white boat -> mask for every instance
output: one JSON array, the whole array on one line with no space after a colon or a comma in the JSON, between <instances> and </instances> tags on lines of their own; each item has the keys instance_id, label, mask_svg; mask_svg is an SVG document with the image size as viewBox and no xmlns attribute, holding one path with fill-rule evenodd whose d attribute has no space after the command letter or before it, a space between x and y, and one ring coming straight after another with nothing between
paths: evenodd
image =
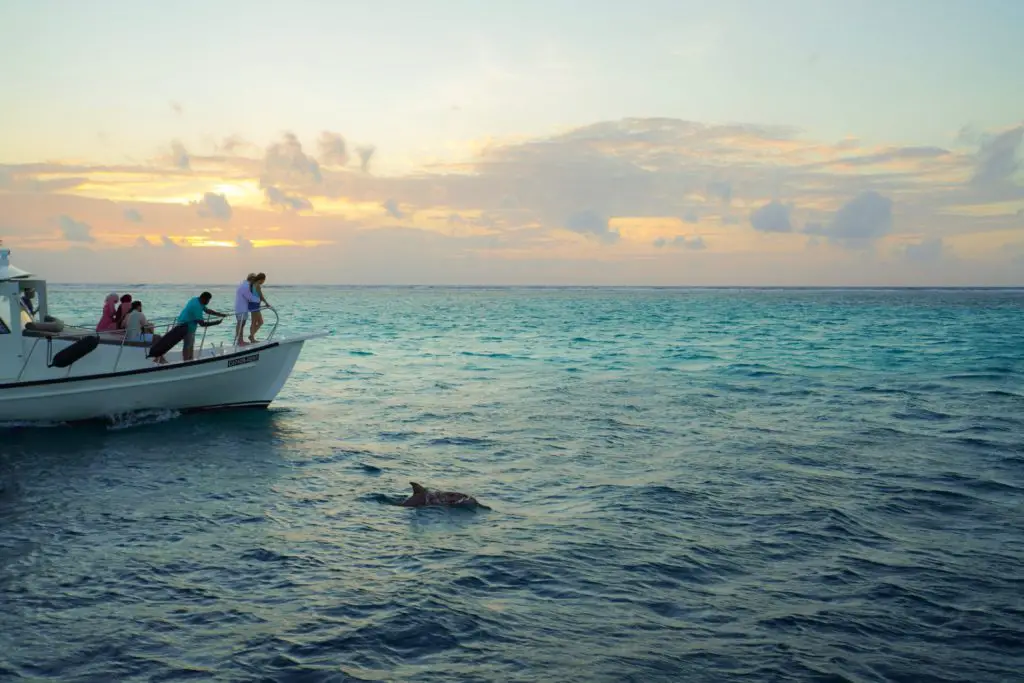
<instances>
[{"instance_id":1,"label":"white boat","mask_svg":"<svg viewBox=\"0 0 1024 683\"><path fill-rule=\"evenodd\" d=\"M266 339L245 345L207 343L206 326L197 330L193 360L183 361L181 342L163 356L167 362L159 365L149 352L153 342L127 342L121 333L98 333L92 328L70 326L49 315L46 282L10 264L10 250L0 245L0 423L45 422L71 422L107 418L144 410L168 410L186 412L241 408L266 408L276 397L288 379L306 340L326 335L325 331L275 339L276 319ZM22 302L23 292L31 289L36 293L37 309L32 316ZM234 316L227 317L223 325L234 328Z\"/></svg>"}]
</instances>

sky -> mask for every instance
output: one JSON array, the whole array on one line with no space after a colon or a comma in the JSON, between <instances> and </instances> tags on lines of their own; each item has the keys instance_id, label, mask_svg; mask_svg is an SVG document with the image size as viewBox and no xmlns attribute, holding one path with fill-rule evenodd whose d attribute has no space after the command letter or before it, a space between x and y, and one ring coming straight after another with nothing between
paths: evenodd
<instances>
[{"instance_id":1,"label":"sky","mask_svg":"<svg viewBox=\"0 0 1024 683\"><path fill-rule=\"evenodd\" d=\"M177 2L7 0L0 9L0 234L16 265L55 282L232 283L251 272L266 271L269 284L461 284L723 286L1024 286L1024 89L1019 86L1024 54L1024 3L1010 0L907 0L533 1L494 3L448 0Z\"/></svg>"}]
</instances>

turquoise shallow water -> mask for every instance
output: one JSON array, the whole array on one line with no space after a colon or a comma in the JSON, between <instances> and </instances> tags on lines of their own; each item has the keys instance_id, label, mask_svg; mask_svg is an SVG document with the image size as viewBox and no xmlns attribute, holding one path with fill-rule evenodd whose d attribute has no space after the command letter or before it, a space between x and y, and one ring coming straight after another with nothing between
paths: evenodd
<instances>
[{"instance_id":1,"label":"turquoise shallow water","mask_svg":"<svg viewBox=\"0 0 1024 683\"><path fill-rule=\"evenodd\" d=\"M0 679L307 681L361 680L558 681L1022 681L1024 651L1024 291L970 291L339 288L267 288L267 295L285 314L282 331L327 327L332 336L309 343L280 399L267 412L193 416L143 415L92 427L16 428L0 433ZM470 493L493 509L478 511L400 508L410 480ZM93 322L107 288L63 286L52 291L58 317ZM194 291L179 287L133 287L151 316L174 314ZM218 288L212 306L230 308L230 288Z\"/></svg>"}]
</instances>

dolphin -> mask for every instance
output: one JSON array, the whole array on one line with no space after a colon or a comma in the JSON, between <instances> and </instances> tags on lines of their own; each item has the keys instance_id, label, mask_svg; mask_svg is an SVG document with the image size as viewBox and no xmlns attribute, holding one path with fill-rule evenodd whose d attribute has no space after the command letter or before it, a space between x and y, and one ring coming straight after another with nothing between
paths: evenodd
<instances>
[{"instance_id":1,"label":"dolphin","mask_svg":"<svg viewBox=\"0 0 1024 683\"><path fill-rule=\"evenodd\" d=\"M440 506L479 507L487 507L478 503L474 497L458 492L429 490L416 482L410 482L414 493L400 505L407 507Z\"/></svg>"}]
</instances>

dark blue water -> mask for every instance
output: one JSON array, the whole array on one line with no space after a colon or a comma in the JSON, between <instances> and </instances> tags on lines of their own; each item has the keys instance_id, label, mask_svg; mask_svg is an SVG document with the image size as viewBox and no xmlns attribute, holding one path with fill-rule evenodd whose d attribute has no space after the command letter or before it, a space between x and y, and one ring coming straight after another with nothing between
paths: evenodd
<instances>
[{"instance_id":1,"label":"dark blue water","mask_svg":"<svg viewBox=\"0 0 1024 683\"><path fill-rule=\"evenodd\" d=\"M278 402L266 413L118 418L107 426L8 429L0 436L0 678L35 680L413 681L1020 681L1024 664L1024 293L1016 291L874 291L344 288L268 289L266 294L286 315L281 332L326 326L333 335L309 344ZM399 508L412 480L475 495L491 511ZM93 321L107 289L64 287L52 292L59 317ZM174 315L192 292L183 288L134 288L150 315ZM227 288L216 290L213 305L230 306Z\"/></svg>"}]
</instances>

